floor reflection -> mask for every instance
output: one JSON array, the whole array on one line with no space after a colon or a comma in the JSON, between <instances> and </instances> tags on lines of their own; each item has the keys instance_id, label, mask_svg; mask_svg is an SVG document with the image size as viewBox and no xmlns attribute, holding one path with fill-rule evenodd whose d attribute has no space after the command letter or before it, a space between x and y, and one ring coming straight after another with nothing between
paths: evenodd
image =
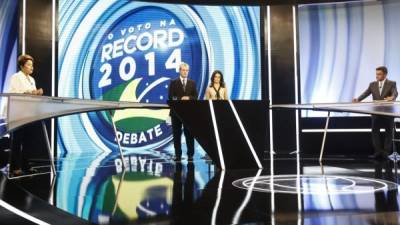
<instances>
[{"instance_id":1,"label":"floor reflection","mask_svg":"<svg viewBox=\"0 0 400 225\"><path fill-rule=\"evenodd\" d=\"M385 193L384 191L376 192L375 193L375 211L377 212L398 211L399 209L398 194L398 190L392 190L394 191L389 191ZM386 161L386 162L375 163L375 178L377 178L385 180L397 182L398 181L397 176L397 167L394 174L393 169L395 164L394 163L390 161Z\"/></svg>"},{"instance_id":2,"label":"floor reflection","mask_svg":"<svg viewBox=\"0 0 400 225\"><path fill-rule=\"evenodd\" d=\"M203 188L210 180L214 174L213 167L203 160L192 163L176 163L166 159L149 155L137 155L133 154L125 158L126 171L122 169L122 161L118 156L112 157L105 157L101 160L94 158L90 164L98 166L82 170L66 170L77 164L81 165L84 163L71 160L62 162L62 170L58 173L56 206L85 219L98 224L106 224L113 223L122 224L137 221L151 221L155 219L169 221L175 221L179 224L180 215L190 212L193 204L199 198ZM87 156L83 160L87 162Z\"/></svg>"},{"instance_id":3,"label":"floor reflection","mask_svg":"<svg viewBox=\"0 0 400 225\"><path fill-rule=\"evenodd\" d=\"M181 215L189 214L192 210L193 204L195 200L194 192L195 188L194 183L194 171L195 167L194 163L187 163L187 171L186 178L182 179L183 175L182 168L183 167L182 163L176 163L176 170L174 174L173 195L172 209L171 218L172 222L177 223L182 222L179 220L183 217Z\"/></svg>"},{"instance_id":4,"label":"floor reflection","mask_svg":"<svg viewBox=\"0 0 400 225\"><path fill-rule=\"evenodd\" d=\"M93 157L89 163L86 158L59 162L60 171L56 178L54 189L49 199L59 208L95 224L240 224L400 224L399 218L398 165L392 162L378 162L366 160L328 160L322 167L316 159L276 158L271 166L270 161L264 161L264 170L238 170L218 171L206 161L198 160L193 163L175 163L170 160L150 155L132 155L124 159L128 170L122 170L120 158L109 156L103 158ZM21 181L25 188L34 190L35 178L30 180L30 185ZM238 188L235 182L242 179L246 188ZM380 181L392 184L379 189ZM85 164L89 167L82 169L71 169L77 165L81 166ZM264 185L267 191L260 191L260 185ZM368 183L370 180L377 181L379 185Z\"/></svg>"}]
</instances>

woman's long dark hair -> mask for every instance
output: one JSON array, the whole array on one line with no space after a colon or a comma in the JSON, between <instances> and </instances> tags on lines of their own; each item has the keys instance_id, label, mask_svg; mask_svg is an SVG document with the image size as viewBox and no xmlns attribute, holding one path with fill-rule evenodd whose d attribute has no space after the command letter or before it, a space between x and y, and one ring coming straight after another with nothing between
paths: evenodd
<instances>
[{"instance_id":1,"label":"woman's long dark hair","mask_svg":"<svg viewBox=\"0 0 400 225\"><path fill-rule=\"evenodd\" d=\"M216 70L212 73L211 77L210 82L211 80L210 85L210 87L213 87L214 81L214 77L215 79L216 74L220 74L221 79L220 80L220 86L223 88L225 88L225 84L222 72L220 70Z\"/></svg>"}]
</instances>

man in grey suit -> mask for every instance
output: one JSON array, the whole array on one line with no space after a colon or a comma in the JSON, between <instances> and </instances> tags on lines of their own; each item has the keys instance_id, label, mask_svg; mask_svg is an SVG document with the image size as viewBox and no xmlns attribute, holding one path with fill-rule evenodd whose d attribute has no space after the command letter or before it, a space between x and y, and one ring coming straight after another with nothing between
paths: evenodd
<instances>
[{"instance_id":1,"label":"man in grey suit","mask_svg":"<svg viewBox=\"0 0 400 225\"><path fill-rule=\"evenodd\" d=\"M387 159L388 154L392 151L392 143L394 123L394 117L378 116L372 115L372 141L375 152L374 156L378 159ZM359 102L367 97L372 94L373 100L390 101L394 101L398 94L396 84L396 82L391 80L387 79L387 75L388 71L386 67L383 66L376 68L376 81L370 83L369 86L358 98L354 98L352 102ZM385 127L385 137L383 147L382 144L380 134L380 129Z\"/></svg>"}]
</instances>

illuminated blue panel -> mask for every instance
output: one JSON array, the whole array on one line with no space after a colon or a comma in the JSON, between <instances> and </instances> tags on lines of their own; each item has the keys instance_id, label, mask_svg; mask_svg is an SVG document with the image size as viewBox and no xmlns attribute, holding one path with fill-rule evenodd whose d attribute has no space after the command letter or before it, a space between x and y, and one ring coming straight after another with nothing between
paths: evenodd
<instances>
[{"instance_id":1,"label":"illuminated blue panel","mask_svg":"<svg viewBox=\"0 0 400 225\"><path fill-rule=\"evenodd\" d=\"M0 44L1 48L0 55L0 88L2 93L8 91L8 86L10 76L15 73L17 68L17 58L18 36L18 1L0 1Z\"/></svg>"},{"instance_id":2,"label":"illuminated blue panel","mask_svg":"<svg viewBox=\"0 0 400 225\"><path fill-rule=\"evenodd\" d=\"M369 83L375 80L375 68L383 65L387 66L389 71L388 78L400 82L400 44L398 40L400 23L400 1L380 1L379 2L312 5L299 7L299 33L301 85L301 103L321 103L350 102L353 97L357 97L367 88ZM304 112L303 115L314 116L327 114L322 112Z\"/></svg>"}]
</instances>

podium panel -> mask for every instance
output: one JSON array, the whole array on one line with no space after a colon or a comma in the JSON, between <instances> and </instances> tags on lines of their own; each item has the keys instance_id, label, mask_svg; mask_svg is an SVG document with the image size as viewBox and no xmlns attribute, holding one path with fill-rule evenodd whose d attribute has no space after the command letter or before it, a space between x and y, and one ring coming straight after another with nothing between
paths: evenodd
<instances>
[{"instance_id":1,"label":"podium panel","mask_svg":"<svg viewBox=\"0 0 400 225\"><path fill-rule=\"evenodd\" d=\"M268 105L266 101L247 101L243 100L233 101L201 101L169 101L170 108L180 118L183 123L219 168L228 169L262 168L262 161L264 153L268 147Z\"/></svg>"}]
</instances>

